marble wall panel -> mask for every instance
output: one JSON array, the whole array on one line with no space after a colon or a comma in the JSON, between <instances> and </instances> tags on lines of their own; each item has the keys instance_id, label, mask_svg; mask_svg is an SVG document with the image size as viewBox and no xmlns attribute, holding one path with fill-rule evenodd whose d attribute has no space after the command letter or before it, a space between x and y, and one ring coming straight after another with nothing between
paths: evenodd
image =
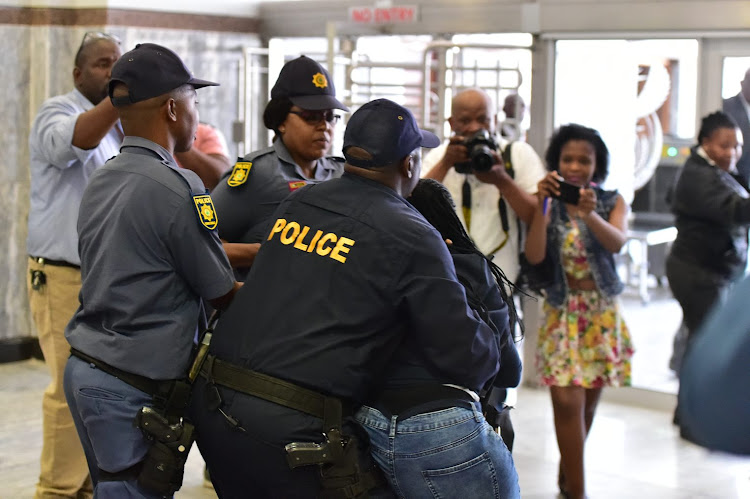
<instances>
[{"instance_id":1,"label":"marble wall panel","mask_svg":"<svg viewBox=\"0 0 750 499\"><path fill-rule=\"evenodd\" d=\"M28 148L26 143L29 131L29 99L30 91L29 28L24 26L0 26L0 38L8 49L0 51L0 65L3 69L3 76L0 80L0 95L5 96L0 103L2 121L0 139L0 193L0 250L3 256L0 260L0 339L22 332L28 335L30 324L26 294L26 262L25 255L26 221L28 210Z\"/></svg>"}]
</instances>

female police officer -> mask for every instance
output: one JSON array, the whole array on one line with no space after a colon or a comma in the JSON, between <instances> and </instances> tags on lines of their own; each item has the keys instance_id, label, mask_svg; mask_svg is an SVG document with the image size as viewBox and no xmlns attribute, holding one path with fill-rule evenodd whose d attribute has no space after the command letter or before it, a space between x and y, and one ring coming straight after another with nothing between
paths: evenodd
<instances>
[{"instance_id":1,"label":"female police officer","mask_svg":"<svg viewBox=\"0 0 750 499\"><path fill-rule=\"evenodd\" d=\"M335 98L335 88L327 71L315 61L304 55L285 64L271 92L271 99L266 106L263 117L265 126L276 134L272 146L252 153L236 163L232 170L211 193L221 222L219 229L220 238L229 243L224 245L234 267L249 268L259 245L239 245L230 243L259 243L269 217L281 201L291 192L309 183L316 183L339 177L344 172L342 159L324 157L331 144L335 123L340 118L333 109L349 110Z\"/></svg>"},{"instance_id":2,"label":"female police officer","mask_svg":"<svg viewBox=\"0 0 750 499\"><path fill-rule=\"evenodd\" d=\"M198 445L209 466L219 497L327 497L335 491L358 497L367 487L367 474L356 464L352 424L346 420L374 388L397 347L406 340L416 348L439 378L478 391L498 371L498 345L491 328L467 305L464 289L457 280L450 254L439 233L405 200L419 179L422 147L437 147L438 137L419 129L410 111L382 98L365 105L353 115L345 133L346 172L341 178L299 189L280 204L245 284L218 325L207 363L194 393L191 412L198 431Z\"/></svg>"}]
</instances>

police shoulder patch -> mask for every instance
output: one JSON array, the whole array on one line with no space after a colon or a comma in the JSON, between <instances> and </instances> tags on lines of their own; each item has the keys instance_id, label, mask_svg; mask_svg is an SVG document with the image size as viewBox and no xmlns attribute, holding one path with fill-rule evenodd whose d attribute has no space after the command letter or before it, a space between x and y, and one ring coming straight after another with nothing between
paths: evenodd
<instances>
[{"instance_id":1,"label":"police shoulder patch","mask_svg":"<svg viewBox=\"0 0 750 499\"><path fill-rule=\"evenodd\" d=\"M209 230L213 230L217 227L218 221L215 209L210 195L206 194L200 195L193 195L194 202L198 215L199 220L204 227Z\"/></svg>"},{"instance_id":2,"label":"police shoulder patch","mask_svg":"<svg viewBox=\"0 0 750 499\"><path fill-rule=\"evenodd\" d=\"M252 166L252 162L237 162L227 180L227 184L231 187L235 187L239 186L243 184L247 181L248 176Z\"/></svg>"},{"instance_id":3,"label":"police shoulder patch","mask_svg":"<svg viewBox=\"0 0 750 499\"><path fill-rule=\"evenodd\" d=\"M303 180L298 180L300 181L289 181L288 183L289 191L292 192L298 189L307 185L307 182Z\"/></svg>"}]
</instances>

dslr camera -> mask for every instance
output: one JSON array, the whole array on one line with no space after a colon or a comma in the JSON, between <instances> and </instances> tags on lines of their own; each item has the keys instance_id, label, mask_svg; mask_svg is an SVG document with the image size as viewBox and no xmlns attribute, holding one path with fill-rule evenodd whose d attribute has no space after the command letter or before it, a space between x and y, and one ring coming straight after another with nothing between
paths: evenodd
<instances>
[{"instance_id":1,"label":"dslr camera","mask_svg":"<svg viewBox=\"0 0 750 499\"><path fill-rule=\"evenodd\" d=\"M492 168L495 163L495 159L492 152L498 150L498 145L487 130L481 129L472 135L466 138L463 143L467 150L469 161L461 163L454 164L456 172L465 174L469 173L486 171Z\"/></svg>"}]
</instances>

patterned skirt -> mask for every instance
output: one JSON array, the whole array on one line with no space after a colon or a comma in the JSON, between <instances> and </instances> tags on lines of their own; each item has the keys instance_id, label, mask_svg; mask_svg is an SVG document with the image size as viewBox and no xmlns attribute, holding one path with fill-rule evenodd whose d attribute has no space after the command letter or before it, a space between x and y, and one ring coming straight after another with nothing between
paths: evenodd
<instances>
[{"instance_id":1,"label":"patterned skirt","mask_svg":"<svg viewBox=\"0 0 750 499\"><path fill-rule=\"evenodd\" d=\"M620 314L617 301L613 298L602 296L597 290L591 291L570 291L565 304L558 309L544 302L545 321L539 332L537 358L537 367L541 375L542 384L549 386L580 386L586 388L597 388L607 386L629 386L631 382L631 361L633 350L630 334Z\"/></svg>"}]
</instances>

